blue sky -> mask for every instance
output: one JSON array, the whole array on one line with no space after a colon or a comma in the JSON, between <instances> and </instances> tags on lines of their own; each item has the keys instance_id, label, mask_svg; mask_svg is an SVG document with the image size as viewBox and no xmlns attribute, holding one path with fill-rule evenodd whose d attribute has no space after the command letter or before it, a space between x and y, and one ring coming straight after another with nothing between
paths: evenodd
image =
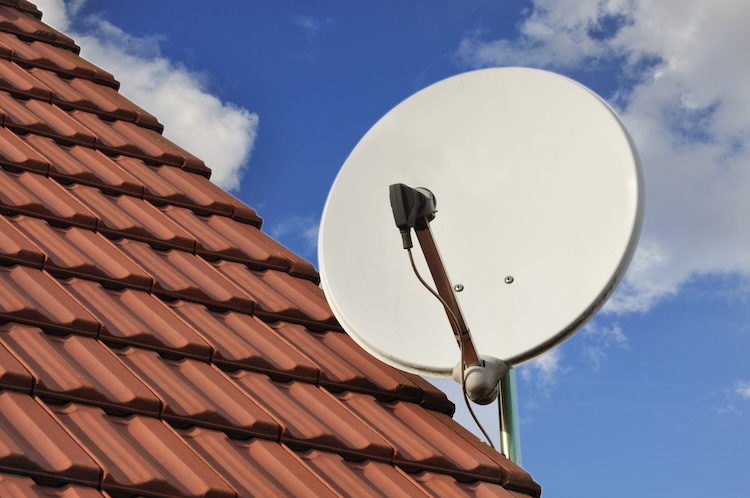
<instances>
[{"instance_id":1,"label":"blue sky","mask_svg":"<svg viewBox=\"0 0 750 498\"><path fill-rule=\"evenodd\" d=\"M593 89L616 108L631 131L642 156L647 186L646 222L638 251L622 286L596 319L562 346L517 371L523 465L541 485L546 498L659 496L663 497L748 496L750 488L750 368L746 359L750 346L750 92L749 32L744 25L750 13L747 2L683 0L518 1L350 2L169 1L131 0L127 2L38 0L46 21L72 34L83 48L82 55L111 70L122 83L122 92L162 120L166 135L204 159L215 171L214 180L257 209L265 220L264 229L301 255L316 262L317 226L329 187L356 141L387 111L414 92L451 75L481 67L515 65L546 68L573 77ZM440 380L458 406L457 419L475 431L452 384ZM497 435L497 417L492 407L479 410L484 424Z\"/></svg>"}]
</instances>

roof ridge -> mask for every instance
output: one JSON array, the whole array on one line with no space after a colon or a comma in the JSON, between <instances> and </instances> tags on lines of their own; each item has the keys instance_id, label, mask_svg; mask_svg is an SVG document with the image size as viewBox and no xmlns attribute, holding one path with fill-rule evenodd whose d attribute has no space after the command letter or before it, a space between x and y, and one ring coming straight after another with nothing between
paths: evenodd
<instances>
[{"instance_id":1,"label":"roof ridge","mask_svg":"<svg viewBox=\"0 0 750 498\"><path fill-rule=\"evenodd\" d=\"M23 0L10 1L6 0L0 2L0 30L15 34L21 38L42 41L78 54L80 49L71 38L41 21L42 15L35 5L30 2ZM14 11L21 15L13 15Z\"/></svg>"}]
</instances>

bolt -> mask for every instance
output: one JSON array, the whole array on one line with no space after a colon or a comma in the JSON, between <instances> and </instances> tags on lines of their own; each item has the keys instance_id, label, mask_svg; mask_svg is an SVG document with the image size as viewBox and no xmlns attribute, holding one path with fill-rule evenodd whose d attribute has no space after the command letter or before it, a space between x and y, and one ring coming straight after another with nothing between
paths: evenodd
<instances>
[{"instance_id":1,"label":"bolt","mask_svg":"<svg viewBox=\"0 0 750 498\"><path fill-rule=\"evenodd\" d=\"M457 284L454 286L454 290L457 292L460 292L464 290L464 286L461 284Z\"/></svg>"},{"instance_id":2,"label":"bolt","mask_svg":"<svg viewBox=\"0 0 750 498\"><path fill-rule=\"evenodd\" d=\"M514 282L514 277L512 276L506 276L504 280L506 284L510 284Z\"/></svg>"}]
</instances>

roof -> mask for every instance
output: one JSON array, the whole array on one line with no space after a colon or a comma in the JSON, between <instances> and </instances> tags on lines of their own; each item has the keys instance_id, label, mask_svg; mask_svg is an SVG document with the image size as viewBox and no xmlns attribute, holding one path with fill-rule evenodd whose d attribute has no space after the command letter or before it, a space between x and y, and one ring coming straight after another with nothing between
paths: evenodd
<instances>
[{"instance_id":1,"label":"roof","mask_svg":"<svg viewBox=\"0 0 750 498\"><path fill-rule=\"evenodd\" d=\"M164 138L158 120L120 95L114 76L79 57L75 41L41 22L41 13L26 0L0 0L0 399L0 496L107 496L111 495L184 496L314 495L319 496L538 496L541 488L528 475L451 419L454 407L441 392L417 376L395 370L366 354L342 331L326 302L314 267L264 234L256 212L208 181L211 172L202 161Z\"/></svg>"}]
</instances>

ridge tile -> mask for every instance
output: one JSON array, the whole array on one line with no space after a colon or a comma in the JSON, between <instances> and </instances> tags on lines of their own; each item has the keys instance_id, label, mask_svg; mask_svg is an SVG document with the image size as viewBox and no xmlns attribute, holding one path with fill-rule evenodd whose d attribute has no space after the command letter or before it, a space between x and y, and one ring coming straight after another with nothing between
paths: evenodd
<instances>
[{"instance_id":1,"label":"ridge tile","mask_svg":"<svg viewBox=\"0 0 750 498\"><path fill-rule=\"evenodd\" d=\"M102 471L89 454L78 444L37 400L25 394L6 391L0 393L0 471L32 476L36 481L52 485L62 485L72 482L95 487L99 485Z\"/></svg>"},{"instance_id":2,"label":"ridge tile","mask_svg":"<svg viewBox=\"0 0 750 498\"><path fill-rule=\"evenodd\" d=\"M230 498L236 497L233 490L161 420L139 415L120 417L108 415L99 408L72 404L50 407L66 429L71 432L106 469L100 489L119 494L137 495Z\"/></svg>"},{"instance_id":3,"label":"ridge tile","mask_svg":"<svg viewBox=\"0 0 750 498\"><path fill-rule=\"evenodd\" d=\"M49 43L53 43L73 52L78 53L80 49L71 38L44 23L36 16L25 14L20 11L7 6L0 5L0 30L15 33L21 36L43 40Z\"/></svg>"},{"instance_id":4,"label":"ridge tile","mask_svg":"<svg viewBox=\"0 0 750 498\"><path fill-rule=\"evenodd\" d=\"M221 432L199 428L177 429L186 442L228 482L233 486L239 496L294 496L341 497L325 484L288 448L275 442L261 439L252 439L244 441L231 439Z\"/></svg>"},{"instance_id":5,"label":"ridge tile","mask_svg":"<svg viewBox=\"0 0 750 498\"><path fill-rule=\"evenodd\" d=\"M349 411L331 395L314 385L298 381L280 382L274 381L266 375L247 371L238 371L230 375L255 401L282 424L281 441L291 447L304 448L311 447L335 452L353 459L369 458L390 462L393 456L393 448L372 429Z\"/></svg>"},{"instance_id":6,"label":"ridge tile","mask_svg":"<svg viewBox=\"0 0 750 498\"><path fill-rule=\"evenodd\" d=\"M33 16L41 20L42 14L34 4L28 0L3 0L0 3L13 7L20 11L24 12Z\"/></svg>"},{"instance_id":7,"label":"ridge tile","mask_svg":"<svg viewBox=\"0 0 750 498\"><path fill-rule=\"evenodd\" d=\"M47 329L61 330L83 335L96 336L100 326L99 322L69 294L46 272L24 266L17 265L8 267L0 266L0 318L34 325Z\"/></svg>"},{"instance_id":8,"label":"ridge tile","mask_svg":"<svg viewBox=\"0 0 750 498\"><path fill-rule=\"evenodd\" d=\"M44 220L27 217L18 217L17 229L22 233L47 255L43 268L52 274L67 276L78 276L104 282L116 286L125 286L150 290L153 282L152 278L121 252L109 241L100 234L76 227L61 228L52 226Z\"/></svg>"},{"instance_id":9,"label":"ridge tile","mask_svg":"<svg viewBox=\"0 0 750 498\"><path fill-rule=\"evenodd\" d=\"M50 399L88 403L119 412L149 414L157 417L160 413L161 403L154 393L150 390L103 345L94 338L73 335L63 336L46 335L40 328L16 324L0 325L0 338L16 357L23 361L35 377L34 393L44 399Z\"/></svg>"},{"instance_id":10,"label":"ridge tile","mask_svg":"<svg viewBox=\"0 0 750 498\"><path fill-rule=\"evenodd\" d=\"M72 278L60 282L61 286L81 303L89 313L101 322L100 340L108 344L133 345L173 355L195 358L208 362L212 355L212 349L200 334L170 311L168 307L153 295L142 291L127 288L119 290L108 289L93 281Z\"/></svg>"},{"instance_id":11,"label":"ridge tile","mask_svg":"<svg viewBox=\"0 0 750 498\"><path fill-rule=\"evenodd\" d=\"M277 376L302 380L317 384L319 371L308 357L257 318L246 314L228 310L223 312L210 311L203 305L182 300L178 300L168 304L174 313L195 329L200 331L215 350L212 360L217 366L226 369L245 369L263 372Z\"/></svg>"},{"instance_id":12,"label":"ridge tile","mask_svg":"<svg viewBox=\"0 0 750 498\"><path fill-rule=\"evenodd\" d=\"M191 359L171 360L160 357L157 353L131 347L116 352L121 361L127 365L143 379L165 402L162 418L175 426L197 425L221 430L235 437L259 436L267 439L278 440L280 431L280 425L275 421L226 376L210 364Z\"/></svg>"}]
</instances>

